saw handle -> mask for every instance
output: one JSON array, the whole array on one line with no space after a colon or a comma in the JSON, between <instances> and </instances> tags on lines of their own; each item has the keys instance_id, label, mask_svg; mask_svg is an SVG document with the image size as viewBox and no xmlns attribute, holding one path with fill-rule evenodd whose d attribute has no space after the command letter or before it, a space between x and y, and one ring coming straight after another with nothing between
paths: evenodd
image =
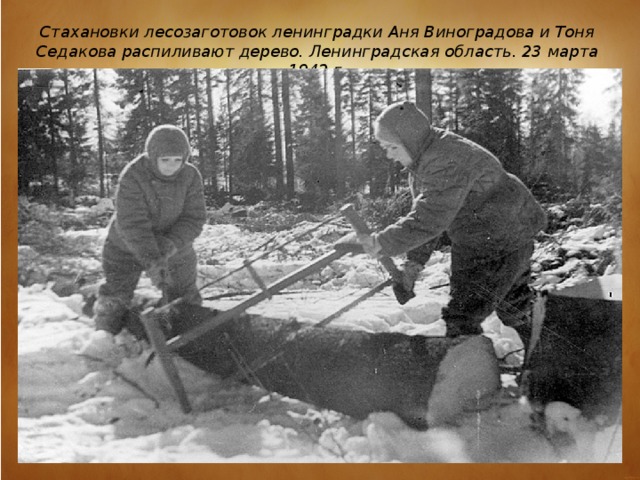
<instances>
[{"instance_id":1,"label":"saw handle","mask_svg":"<svg viewBox=\"0 0 640 480\"><path fill-rule=\"evenodd\" d=\"M406 303L411 299L415 297L415 293L404 288L402 281L403 274L397 267L392 259L386 255L378 258L383 267L390 274L393 284L393 290L397 300L402 305ZM341 208L340 212L349 222L357 234L369 235L372 233L369 227L356 211L352 204L347 204Z\"/></svg>"}]
</instances>

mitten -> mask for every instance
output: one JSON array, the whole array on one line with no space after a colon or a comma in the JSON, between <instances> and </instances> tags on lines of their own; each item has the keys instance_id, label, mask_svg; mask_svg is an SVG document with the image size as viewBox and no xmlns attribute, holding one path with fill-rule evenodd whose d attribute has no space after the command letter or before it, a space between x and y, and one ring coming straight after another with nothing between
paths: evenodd
<instances>
[{"instance_id":1,"label":"mitten","mask_svg":"<svg viewBox=\"0 0 640 480\"><path fill-rule=\"evenodd\" d=\"M346 235L333 245L336 250L357 254L362 253L366 253L374 258L378 258L381 248L381 247L377 239L377 234L358 234L354 232Z\"/></svg>"},{"instance_id":2,"label":"mitten","mask_svg":"<svg viewBox=\"0 0 640 480\"><path fill-rule=\"evenodd\" d=\"M164 289L168 285L169 281L169 271L167 259L168 258L162 257L154 261L150 262L146 269L147 276L149 277L151 281L154 286L160 289Z\"/></svg>"},{"instance_id":3,"label":"mitten","mask_svg":"<svg viewBox=\"0 0 640 480\"><path fill-rule=\"evenodd\" d=\"M419 263L412 260L406 260L400 270L402 274L402 283L405 290L409 292L413 292L415 284L421 273L424 269L424 266Z\"/></svg>"},{"instance_id":4,"label":"mitten","mask_svg":"<svg viewBox=\"0 0 640 480\"><path fill-rule=\"evenodd\" d=\"M359 242L357 234L353 232L346 235L337 241L334 245L334 249L340 251L355 254L360 254L365 253L362 243Z\"/></svg>"},{"instance_id":5,"label":"mitten","mask_svg":"<svg viewBox=\"0 0 640 480\"><path fill-rule=\"evenodd\" d=\"M159 236L161 237L157 237L157 241L158 247L160 251L161 256L167 259L174 255L177 251L177 248L174 242L168 238L163 236Z\"/></svg>"}]
</instances>

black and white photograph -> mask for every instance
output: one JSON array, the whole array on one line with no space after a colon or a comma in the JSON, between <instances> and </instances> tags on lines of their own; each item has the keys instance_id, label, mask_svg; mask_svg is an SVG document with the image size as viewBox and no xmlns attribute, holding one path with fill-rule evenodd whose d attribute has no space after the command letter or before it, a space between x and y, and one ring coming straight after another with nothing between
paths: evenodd
<instances>
[{"instance_id":1,"label":"black and white photograph","mask_svg":"<svg viewBox=\"0 0 640 480\"><path fill-rule=\"evenodd\" d=\"M18 367L18 463L622 463L622 69L362 69L340 68L254 69L73 69L18 69Z\"/></svg>"}]
</instances>

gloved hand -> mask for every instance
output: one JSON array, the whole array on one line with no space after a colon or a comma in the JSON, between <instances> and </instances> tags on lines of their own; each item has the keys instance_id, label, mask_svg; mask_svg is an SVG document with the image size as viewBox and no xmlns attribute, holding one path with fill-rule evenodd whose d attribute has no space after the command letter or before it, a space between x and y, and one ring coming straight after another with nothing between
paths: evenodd
<instances>
[{"instance_id":1,"label":"gloved hand","mask_svg":"<svg viewBox=\"0 0 640 480\"><path fill-rule=\"evenodd\" d=\"M404 288L407 292L413 292L415 284L420 275L424 269L424 266L421 264L412 260L406 260L403 265L402 269L399 269L402 275L401 281Z\"/></svg>"},{"instance_id":2,"label":"gloved hand","mask_svg":"<svg viewBox=\"0 0 640 480\"><path fill-rule=\"evenodd\" d=\"M168 238L163 236L160 236L156 239L161 256L167 259L177 253L177 248L174 242Z\"/></svg>"},{"instance_id":3,"label":"gloved hand","mask_svg":"<svg viewBox=\"0 0 640 480\"><path fill-rule=\"evenodd\" d=\"M378 258L381 248L377 238L376 234L358 234L354 232L346 235L336 242L334 246L335 250L344 251L355 254L366 253L374 258Z\"/></svg>"},{"instance_id":4,"label":"gloved hand","mask_svg":"<svg viewBox=\"0 0 640 480\"><path fill-rule=\"evenodd\" d=\"M150 262L146 269L147 276L149 277L153 285L158 288L162 290L168 285L170 276L167 258L161 257L154 261Z\"/></svg>"}]
</instances>

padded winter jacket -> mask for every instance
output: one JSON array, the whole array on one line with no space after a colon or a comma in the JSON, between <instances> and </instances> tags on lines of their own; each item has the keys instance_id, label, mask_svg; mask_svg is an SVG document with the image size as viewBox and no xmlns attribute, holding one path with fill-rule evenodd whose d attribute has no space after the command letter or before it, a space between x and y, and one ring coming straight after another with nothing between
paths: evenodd
<instances>
[{"instance_id":1,"label":"padded winter jacket","mask_svg":"<svg viewBox=\"0 0 640 480\"><path fill-rule=\"evenodd\" d=\"M107 238L120 248L131 251L144 267L161 256L161 251L158 243L162 236L170 239L179 250L189 246L202 231L206 218L205 202L201 175L195 166L186 161L179 171L170 177L165 177L160 174L146 155L142 155L126 165L120 175L115 204L116 209L110 223Z\"/></svg>"},{"instance_id":2,"label":"padded winter jacket","mask_svg":"<svg viewBox=\"0 0 640 480\"><path fill-rule=\"evenodd\" d=\"M474 255L487 256L513 251L530 241L546 224L545 213L526 186L516 177L506 172L497 158L482 147L458 135L438 128L430 127L422 133L409 130L398 133L400 140L415 161L410 168L410 185L414 200L412 209L410 213L378 234L378 240L382 249L382 254L394 256L407 252L438 237L446 230L455 249Z\"/></svg>"}]
</instances>

